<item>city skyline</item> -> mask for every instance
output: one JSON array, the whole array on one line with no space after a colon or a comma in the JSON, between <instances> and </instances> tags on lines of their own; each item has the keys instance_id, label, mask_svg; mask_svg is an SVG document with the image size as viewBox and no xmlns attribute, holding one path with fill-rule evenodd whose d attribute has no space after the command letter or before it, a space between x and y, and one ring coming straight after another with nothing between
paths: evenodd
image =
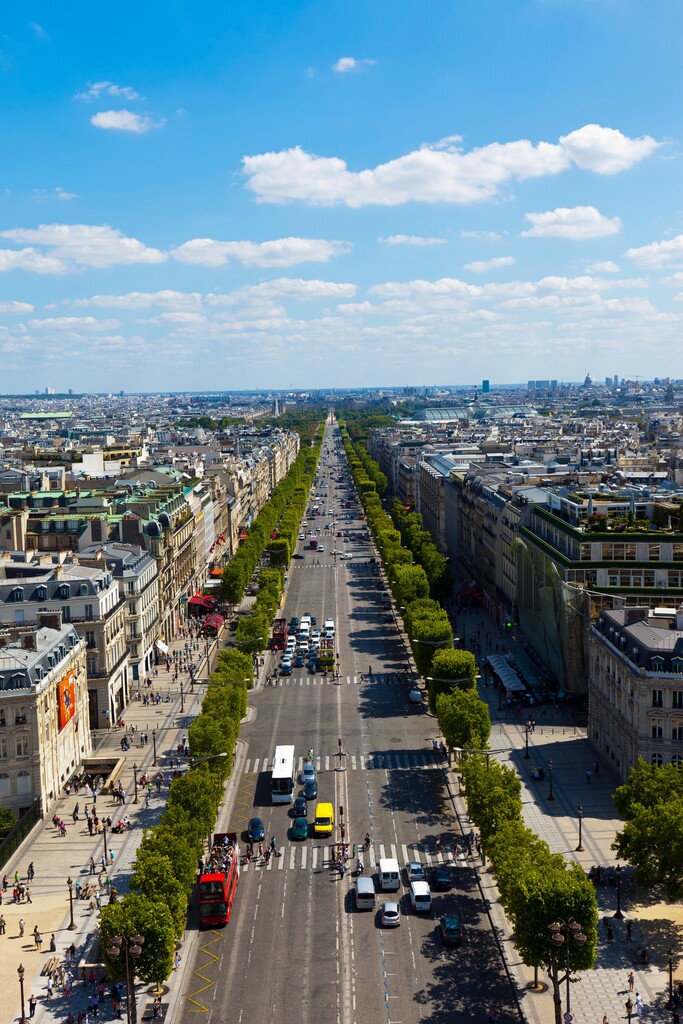
<instances>
[{"instance_id":1,"label":"city skyline","mask_svg":"<svg viewBox=\"0 0 683 1024\"><path fill-rule=\"evenodd\" d=\"M0 345L3 393L31 393L49 383L58 392L254 390L421 386L445 383L513 384L544 376L564 380L649 377L653 349L662 374L679 378L683 256L677 55L682 13L672 0L663 0L656 20L637 2L531 0L504 10L490 2L471 10L399 4L257 5L239 14L207 1L192 11L122 4L113 12L77 3L58 13L45 1L8 12L0 52L6 156L0 177Z\"/></svg>"}]
</instances>

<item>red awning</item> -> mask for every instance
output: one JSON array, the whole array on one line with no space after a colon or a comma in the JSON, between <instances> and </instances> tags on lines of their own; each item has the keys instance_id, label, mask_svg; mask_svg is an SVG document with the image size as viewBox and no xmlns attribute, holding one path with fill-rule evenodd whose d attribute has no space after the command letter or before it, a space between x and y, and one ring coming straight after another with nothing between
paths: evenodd
<instances>
[{"instance_id":1,"label":"red awning","mask_svg":"<svg viewBox=\"0 0 683 1024\"><path fill-rule=\"evenodd\" d=\"M217 631L221 628L224 622L224 617L217 613L207 616L203 623L203 628L215 629Z\"/></svg>"},{"instance_id":2,"label":"red awning","mask_svg":"<svg viewBox=\"0 0 683 1024\"><path fill-rule=\"evenodd\" d=\"M190 598L188 604L197 607L208 609L214 608L215 603L215 599L205 595L195 595Z\"/></svg>"}]
</instances>

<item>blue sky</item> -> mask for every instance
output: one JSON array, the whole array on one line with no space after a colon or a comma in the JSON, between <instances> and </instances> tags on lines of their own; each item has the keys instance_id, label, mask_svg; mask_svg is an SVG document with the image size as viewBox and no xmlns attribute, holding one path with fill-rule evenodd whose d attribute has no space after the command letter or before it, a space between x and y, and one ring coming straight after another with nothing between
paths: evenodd
<instances>
[{"instance_id":1,"label":"blue sky","mask_svg":"<svg viewBox=\"0 0 683 1024\"><path fill-rule=\"evenodd\" d=\"M0 391L67 390L181 390L466 383L610 375L682 377L683 257L680 42L683 26L679 0L579 0L269 3L153 2L55 5L51 2L14 4L0 28L0 119Z\"/></svg>"}]
</instances>

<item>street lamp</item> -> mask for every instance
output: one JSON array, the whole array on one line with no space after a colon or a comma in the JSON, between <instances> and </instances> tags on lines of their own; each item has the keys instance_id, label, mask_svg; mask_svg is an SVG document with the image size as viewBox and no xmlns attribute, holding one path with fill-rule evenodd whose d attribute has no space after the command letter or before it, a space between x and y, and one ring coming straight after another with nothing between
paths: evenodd
<instances>
[{"instance_id":1,"label":"street lamp","mask_svg":"<svg viewBox=\"0 0 683 1024\"><path fill-rule=\"evenodd\" d=\"M119 956L122 946L124 950L127 1003L126 1002L127 1024L137 1021L137 1013L134 990L134 971L131 984L131 974L129 966L129 956L135 959L139 958L142 952L142 947L145 941L144 936L136 935L129 938L119 935L111 938L107 954L110 958L115 959Z\"/></svg>"},{"instance_id":2,"label":"street lamp","mask_svg":"<svg viewBox=\"0 0 683 1024\"><path fill-rule=\"evenodd\" d=\"M667 950L668 964L668 976L669 996L667 1005L667 1009L674 1009L673 994L673 948L671 947Z\"/></svg>"},{"instance_id":3,"label":"street lamp","mask_svg":"<svg viewBox=\"0 0 683 1024\"><path fill-rule=\"evenodd\" d=\"M623 914L621 908L621 884L622 866L618 863L615 870L616 877L617 893L617 909L613 916L616 919L623 919Z\"/></svg>"},{"instance_id":4,"label":"street lamp","mask_svg":"<svg viewBox=\"0 0 683 1024\"><path fill-rule=\"evenodd\" d=\"M133 767L134 779L134 802L136 805L139 801L138 796L138 781L137 777L138 769L137 763L134 763Z\"/></svg>"},{"instance_id":5,"label":"street lamp","mask_svg":"<svg viewBox=\"0 0 683 1024\"><path fill-rule=\"evenodd\" d=\"M584 848L582 844L582 828L583 808L580 803L577 808L578 819L579 829L579 837L578 845L576 848L576 852L583 852Z\"/></svg>"},{"instance_id":6,"label":"street lamp","mask_svg":"<svg viewBox=\"0 0 683 1024\"><path fill-rule=\"evenodd\" d=\"M528 721L525 727L525 748L524 759L530 759L529 746L529 740L530 726Z\"/></svg>"},{"instance_id":7,"label":"street lamp","mask_svg":"<svg viewBox=\"0 0 683 1024\"><path fill-rule=\"evenodd\" d=\"M74 921L73 906L73 879L69 876L67 880L67 884L69 893L70 909L70 922L67 928L72 931L76 929L76 925Z\"/></svg>"},{"instance_id":8,"label":"street lamp","mask_svg":"<svg viewBox=\"0 0 683 1024\"><path fill-rule=\"evenodd\" d=\"M107 835L107 826L106 821L102 821L102 827L104 843L104 850L105 866L105 870L108 863Z\"/></svg>"},{"instance_id":9,"label":"street lamp","mask_svg":"<svg viewBox=\"0 0 683 1024\"><path fill-rule=\"evenodd\" d=\"M197 764L219 758L224 758L228 757L228 752L220 752L218 754L196 759L190 759L188 763L188 768L193 769Z\"/></svg>"},{"instance_id":10,"label":"street lamp","mask_svg":"<svg viewBox=\"0 0 683 1024\"><path fill-rule=\"evenodd\" d=\"M553 793L552 774L553 768L553 764L552 759L549 759L547 763L548 770L549 776L549 791L547 799L552 802L555 798Z\"/></svg>"},{"instance_id":11,"label":"street lamp","mask_svg":"<svg viewBox=\"0 0 683 1024\"><path fill-rule=\"evenodd\" d=\"M152 729L153 747L153 766L156 767L157 765L157 760L156 737L156 729Z\"/></svg>"},{"instance_id":12,"label":"street lamp","mask_svg":"<svg viewBox=\"0 0 683 1024\"><path fill-rule=\"evenodd\" d=\"M181 710L181 714L184 713L184 702L183 685L181 680L180 685L180 690Z\"/></svg>"},{"instance_id":13,"label":"street lamp","mask_svg":"<svg viewBox=\"0 0 683 1024\"><path fill-rule=\"evenodd\" d=\"M566 974L564 979L557 979L556 966L553 981L559 996L559 986L562 980L566 981L566 1020L571 1011L570 1000L570 987L571 975L569 962L570 938L579 946L583 946L588 939L583 933L581 924L571 918L568 922L560 920L552 923L548 926L553 944L557 947L565 946L566 960Z\"/></svg>"},{"instance_id":14,"label":"street lamp","mask_svg":"<svg viewBox=\"0 0 683 1024\"><path fill-rule=\"evenodd\" d=\"M28 1024L25 1012L24 979L25 969L21 963L16 971L18 971L21 999L21 1016L19 1024Z\"/></svg>"}]
</instances>

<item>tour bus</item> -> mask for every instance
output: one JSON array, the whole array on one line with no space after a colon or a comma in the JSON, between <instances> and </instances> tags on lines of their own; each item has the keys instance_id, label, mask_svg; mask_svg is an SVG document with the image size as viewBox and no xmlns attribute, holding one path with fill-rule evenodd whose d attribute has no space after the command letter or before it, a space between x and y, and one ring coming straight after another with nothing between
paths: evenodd
<instances>
[{"instance_id":1,"label":"tour bus","mask_svg":"<svg viewBox=\"0 0 683 1024\"><path fill-rule=\"evenodd\" d=\"M276 747L271 774L271 796L273 804L282 803L291 803L293 798L295 776L294 755L295 749L293 745L281 745Z\"/></svg>"}]
</instances>

